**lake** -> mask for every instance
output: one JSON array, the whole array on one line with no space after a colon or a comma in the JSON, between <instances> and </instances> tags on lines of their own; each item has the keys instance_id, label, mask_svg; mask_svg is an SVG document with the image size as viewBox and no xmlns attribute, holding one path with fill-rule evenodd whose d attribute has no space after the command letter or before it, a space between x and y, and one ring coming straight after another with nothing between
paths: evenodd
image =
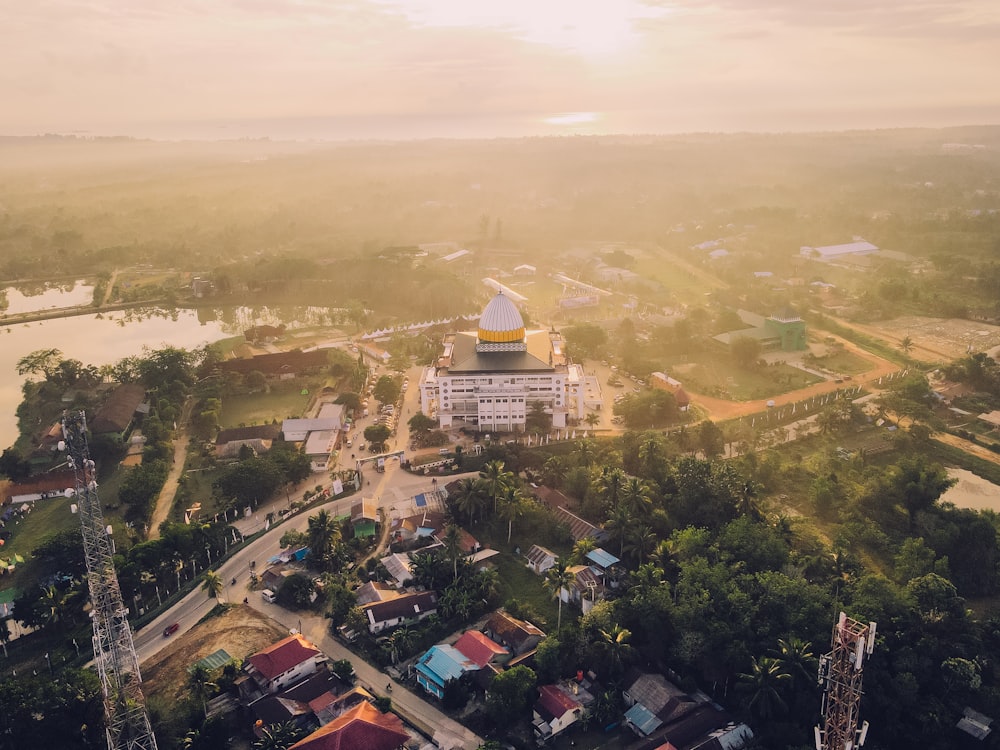
<instances>
[{"instance_id":1,"label":"lake","mask_svg":"<svg viewBox=\"0 0 1000 750\"><path fill-rule=\"evenodd\" d=\"M956 479L957 483L943 494L941 500L953 503L956 507L980 510L987 509L1000 512L1000 486L983 479L967 470L954 468L949 468L947 472L949 477Z\"/></svg>"},{"instance_id":2,"label":"lake","mask_svg":"<svg viewBox=\"0 0 1000 750\"><path fill-rule=\"evenodd\" d=\"M0 314L14 315L24 313L92 304L95 286L82 280L72 282L61 284L46 282L38 285L17 287L12 286L0 289L0 297L6 298L6 308L0 303ZM26 288L30 293L25 293Z\"/></svg>"}]
</instances>

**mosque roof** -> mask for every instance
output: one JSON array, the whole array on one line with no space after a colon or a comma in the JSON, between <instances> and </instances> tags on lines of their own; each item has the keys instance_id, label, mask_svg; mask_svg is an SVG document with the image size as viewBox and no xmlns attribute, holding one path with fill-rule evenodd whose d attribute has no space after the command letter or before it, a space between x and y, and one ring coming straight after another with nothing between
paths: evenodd
<instances>
[{"instance_id":1,"label":"mosque roof","mask_svg":"<svg viewBox=\"0 0 1000 750\"><path fill-rule=\"evenodd\" d=\"M525 337L525 327L522 317L515 304L506 296L501 291L486 305L479 322L478 337L480 341L492 343L508 343L522 341Z\"/></svg>"},{"instance_id":2,"label":"mosque roof","mask_svg":"<svg viewBox=\"0 0 1000 750\"><path fill-rule=\"evenodd\" d=\"M529 332L526 337L526 346L524 351L493 351L485 352L477 351L477 340L471 333L459 333L455 335L452 361L448 368L449 373L514 372L532 371L551 372L555 369L548 361L552 353L552 346L547 330Z\"/></svg>"}]
</instances>

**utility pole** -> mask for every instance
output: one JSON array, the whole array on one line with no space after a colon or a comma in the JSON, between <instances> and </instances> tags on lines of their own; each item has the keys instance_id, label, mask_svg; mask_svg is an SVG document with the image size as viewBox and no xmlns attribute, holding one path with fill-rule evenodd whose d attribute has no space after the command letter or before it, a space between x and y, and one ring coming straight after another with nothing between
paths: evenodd
<instances>
[{"instance_id":1,"label":"utility pole","mask_svg":"<svg viewBox=\"0 0 1000 750\"><path fill-rule=\"evenodd\" d=\"M68 493L73 497L79 511L92 611L94 657L102 687L109 750L158 750L141 689L141 676L132 634L113 562L113 545L109 527L105 526L97 487L95 463L90 457L87 439L85 414L81 411L71 414L65 412L62 422L64 441L59 447L67 451L67 460L74 473L76 487Z\"/></svg>"}]
</instances>

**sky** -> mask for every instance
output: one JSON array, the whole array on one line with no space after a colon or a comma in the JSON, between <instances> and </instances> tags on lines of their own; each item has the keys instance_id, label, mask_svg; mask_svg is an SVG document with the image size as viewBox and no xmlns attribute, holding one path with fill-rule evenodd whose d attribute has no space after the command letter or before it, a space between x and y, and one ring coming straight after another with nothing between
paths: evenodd
<instances>
[{"instance_id":1,"label":"sky","mask_svg":"<svg viewBox=\"0 0 1000 750\"><path fill-rule=\"evenodd\" d=\"M481 137L571 134L788 131L1000 123L1000 2L993 0L307 0L9 0L0 6L0 135L29 135L48 132L168 138L366 138Z\"/></svg>"}]
</instances>

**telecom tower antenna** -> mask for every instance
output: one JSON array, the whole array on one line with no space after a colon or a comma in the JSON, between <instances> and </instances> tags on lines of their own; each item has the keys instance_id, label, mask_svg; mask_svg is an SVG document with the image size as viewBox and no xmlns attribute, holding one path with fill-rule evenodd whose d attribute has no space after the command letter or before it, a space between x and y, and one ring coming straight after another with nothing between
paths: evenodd
<instances>
[{"instance_id":1,"label":"telecom tower antenna","mask_svg":"<svg viewBox=\"0 0 1000 750\"><path fill-rule=\"evenodd\" d=\"M94 657L103 689L107 737L109 750L156 750L157 746L146 709L141 687L141 677L132 634L113 562L113 542L105 525L97 489L95 463L90 457L86 433L86 420L84 412L64 413L62 424L65 450L75 477L75 489L66 493L74 498L79 511L92 611Z\"/></svg>"},{"instance_id":2,"label":"telecom tower antenna","mask_svg":"<svg viewBox=\"0 0 1000 750\"><path fill-rule=\"evenodd\" d=\"M867 720L859 727L859 710L862 693L863 670L865 659L873 652L876 627L875 621L866 625L847 617L842 611L833 628L832 651L820 657L818 683L824 687L822 707L823 727L815 727L815 750L851 750L864 746L869 726Z\"/></svg>"}]
</instances>

